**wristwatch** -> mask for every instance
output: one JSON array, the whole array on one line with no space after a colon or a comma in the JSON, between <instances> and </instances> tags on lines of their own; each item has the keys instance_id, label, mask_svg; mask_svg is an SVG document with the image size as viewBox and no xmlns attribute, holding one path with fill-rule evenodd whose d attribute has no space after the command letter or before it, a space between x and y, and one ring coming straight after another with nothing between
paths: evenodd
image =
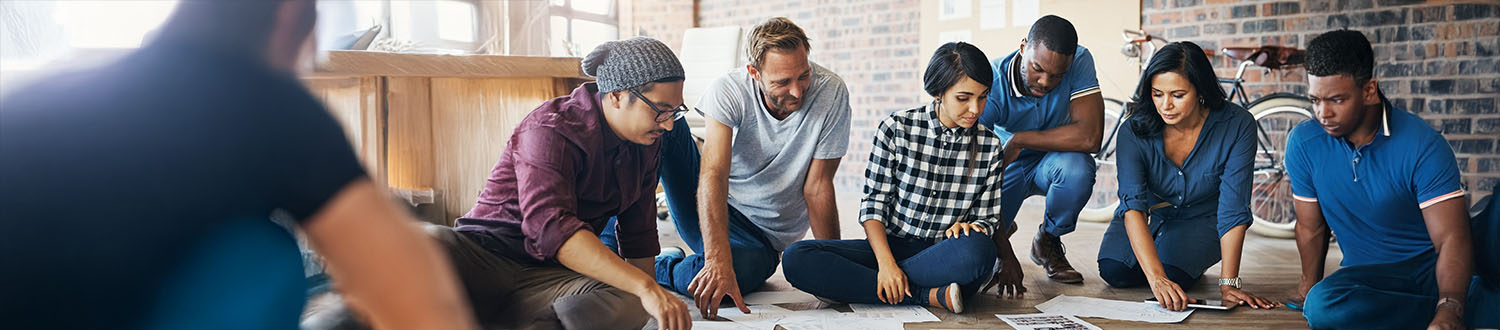
<instances>
[{"instance_id":1,"label":"wristwatch","mask_svg":"<svg viewBox=\"0 0 1500 330\"><path fill-rule=\"evenodd\" d=\"M1233 278L1220 278L1218 284L1220 286L1230 286L1240 290L1241 286L1241 281L1239 277Z\"/></svg>"},{"instance_id":2,"label":"wristwatch","mask_svg":"<svg viewBox=\"0 0 1500 330\"><path fill-rule=\"evenodd\" d=\"M1461 316L1465 315L1463 302L1456 299L1450 298L1444 298L1440 299L1435 308L1438 309L1442 308L1445 305L1451 305L1453 310L1455 311L1457 315Z\"/></svg>"}]
</instances>

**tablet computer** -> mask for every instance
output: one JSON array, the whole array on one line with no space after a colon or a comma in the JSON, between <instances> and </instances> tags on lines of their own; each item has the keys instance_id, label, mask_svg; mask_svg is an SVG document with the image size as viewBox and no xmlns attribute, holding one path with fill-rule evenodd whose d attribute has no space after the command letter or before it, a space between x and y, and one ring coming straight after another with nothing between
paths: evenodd
<instances>
[{"instance_id":1,"label":"tablet computer","mask_svg":"<svg viewBox=\"0 0 1500 330\"><path fill-rule=\"evenodd\" d=\"M1217 310L1229 310L1238 305L1223 306L1221 300L1209 300L1193 299L1189 302L1188 307L1193 308L1197 308ZM1159 304L1156 298L1152 297L1145 300L1144 302L1154 304Z\"/></svg>"}]
</instances>

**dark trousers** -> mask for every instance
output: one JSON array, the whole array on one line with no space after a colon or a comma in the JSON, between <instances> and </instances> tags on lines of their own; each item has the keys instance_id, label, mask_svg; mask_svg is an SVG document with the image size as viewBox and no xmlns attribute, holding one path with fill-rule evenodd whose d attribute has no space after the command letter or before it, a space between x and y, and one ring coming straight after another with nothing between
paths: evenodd
<instances>
[{"instance_id":1,"label":"dark trousers","mask_svg":"<svg viewBox=\"0 0 1500 330\"><path fill-rule=\"evenodd\" d=\"M659 256L655 259L656 277L658 283L672 290L685 295L691 295L688 286L704 266L703 232L700 224L697 195L701 156L691 135L686 119L679 119L674 125L674 129L665 134L662 140L659 173L671 217L681 238L692 251L686 256ZM780 253L771 245L759 227L732 206L726 206L728 210L728 235L732 259L738 287L743 295L759 289L778 267ZM602 231L601 240L612 249L617 248L613 218Z\"/></svg>"},{"instance_id":2,"label":"dark trousers","mask_svg":"<svg viewBox=\"0 0 1500 330\"><path fill-rule=\"evenodd\" d=\"M783 255L783 273L794 287L815 295L847 303L881 303L876 293L878 268L878 262L868 240L816 240L800 241L789 246ZM907 275L913 296L902 300L902 304L927 304L925 290L959 282L963 298L972 297L990 276L997 258L996 249L989 235L978 233L934 243L920 240L910 240L887 236L891 251L903 272Z\"/></svg>"},{"instance_id":3,"label":"dark trousers","mask_svg":"<svg viewBox=\"0 0 1500 330\"><path fill-rule=\"evenodd\" d=\"M1340 269L1316 284L1308 293L1304 305L1303 314L1310 327L1320 329L1423 329L1435 315L1435 306L1439 299L1439 291L1436 279L1436 252L1429 252L1395 263L1351 266ZM1500 287L1495 284L1496 280L1476 275L1471 280L1465 306L1465 321L1470 328L1500 328ZM1480 274L1493 277L1485 269L1494 269L1497 261L1492 256L1500 255L1495 240L1500 239L1500 220L1493 216L1493 210L1486 216L1475 217L1471 223L1475 260L1474 269Z\"/></svg>"}]
</instances>

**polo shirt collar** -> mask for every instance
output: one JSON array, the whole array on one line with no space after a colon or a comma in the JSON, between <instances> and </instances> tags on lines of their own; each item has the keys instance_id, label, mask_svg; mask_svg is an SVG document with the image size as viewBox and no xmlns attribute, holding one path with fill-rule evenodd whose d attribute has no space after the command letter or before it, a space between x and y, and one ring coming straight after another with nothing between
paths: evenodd
<instances>
[{"instance_id":1,"label":"polo shirt collar","mask_svg":"<svg viewBox=\"0 0 1500 330\"><path fill-rule=\"evenodd\" d=\"M1013 71L1019 70L1019 61L1022 55L1017 51L1008 65L1008 69L1003 74L1008 75L1005 81L1010 82L1010 89L1013 93L1012 95L1018 98L1026 96L1021 89L1023 82L1014 81L1015 77Z\"/></svg>"},{"instance_id":2,"label":"polo shirt collar","mask_svg":"<svg viewBox=\"0 0 1500 330\"><path fill-rule=\"evenodd\" d=\"M1394 108L1382 94L1381 99L1381 126L1377 128L1377 132L1370 142L1365 145L1374 145L1378 141L1390 138L1392 134L1389 123L1389 114ZM1346 138L1338 138L1352 146L1352 143Z\"/></svg>"},{"instance_id":3,"label":"polo shirt collar","mask_svg":"<svg viewBox=\"0 0 1500 330\"><path fill-rule=\"evenodd\" d=\"M1382 135L1389 137L1391 136L1391 132L1389 124L1389 113L1393 108L1391 105L1389 100L1384 98L1382 94L1382 112Z\"/></svg>"}]
</instances>

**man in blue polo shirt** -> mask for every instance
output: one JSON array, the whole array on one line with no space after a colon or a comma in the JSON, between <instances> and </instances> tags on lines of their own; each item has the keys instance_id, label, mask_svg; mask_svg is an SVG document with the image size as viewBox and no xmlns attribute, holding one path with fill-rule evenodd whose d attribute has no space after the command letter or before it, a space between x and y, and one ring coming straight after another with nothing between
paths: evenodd
<instances>
[{"instance_id":1,"label":"man in blue polo shirt","mask_svg":"<svg viewBox=\"0 0 1500 330\"><path fill-rule=\"evenodd\" d=\"M1067 262L1059 236L1072 232L1079 214L1092 193L1096 166L1089 154L1099 151L1102 139L1103 105L1092 56L1086 48L1077 45L1077 33L1070 22L1058 16L1048 15L1035 22L1018 50L993 62L995 81L978 124L991 126L1004 142L1006 166L1002 185L1002 220L1013 231L1016 212L1028 196L1046 195L1046 208L1041 227L1032 243L1031 260L1043 267L1051 280L1067 283L1080 283L1084 278ZM996 239L1008 239L1008 235L996 235Z\"/></svg>"},{"instance_id":2,"label":"man in blue polo shirt","mask_svg":"<svg viewBox=\"0 0 1500 330\"><path fill-rule=\"evenodd\" d=\"M1306 67L1309 75L1309 95L1318 114L1316 121L1306 121L1294 129L1288 142L1286 164L1290 175L1298 219L1296 236L1303 271L1298 293L1305 296L1304 314L1311 328L1401 328L1455 329L1463 327L1465 301L1480 302L1494 299L1474 299L1467 294L1485 294L1494 290L1470 286L1474 254L1466 204L1454 155L1444 138L1415 115L1395 107L1383 97L1373 76L1373 52L1367 39L1358 31L1340 30L1321 35L1309 42ZM1341 270L1322 278L1331 230L1337 232L1343 257ZM1493 237L1493 225L1480 223L1476 232ZM1474 306L1470 309L1494 311L1500 306Z\"/></svg>"}]
</instances>

